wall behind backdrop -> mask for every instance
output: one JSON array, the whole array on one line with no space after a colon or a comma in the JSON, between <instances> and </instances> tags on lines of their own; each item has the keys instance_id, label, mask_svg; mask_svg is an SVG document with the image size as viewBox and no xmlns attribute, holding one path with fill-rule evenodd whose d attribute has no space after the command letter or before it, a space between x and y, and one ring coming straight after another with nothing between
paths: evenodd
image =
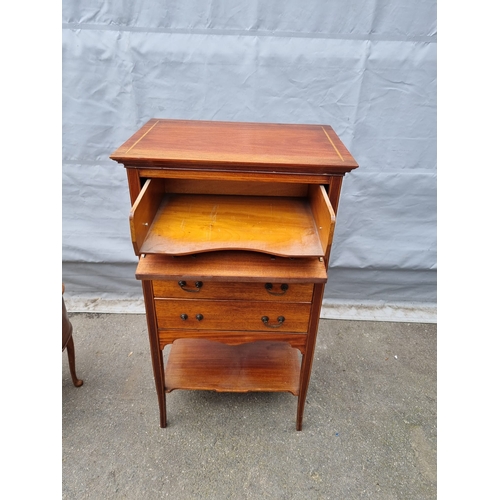
<instances>
[{"instance_id":1,"label":"wall behind backdrop","mask_svg":"<svg viewBox=\"0 0 500 500\"><path fill-rule=\"evenodd\" d=\"M62 101L62 182L62 275L69 297L134 299L142 297L141 283L134 279L136 260L130 240L128 217L130 206L125 168L109 159L109 155L150 118L325 124L330 124L361 166L344 179L324 302L373 303L436 303L436 1L362 0L355 2L316 0L275 0L215 1L68 0L63 2Z\"/></svg>"}]
</instances>

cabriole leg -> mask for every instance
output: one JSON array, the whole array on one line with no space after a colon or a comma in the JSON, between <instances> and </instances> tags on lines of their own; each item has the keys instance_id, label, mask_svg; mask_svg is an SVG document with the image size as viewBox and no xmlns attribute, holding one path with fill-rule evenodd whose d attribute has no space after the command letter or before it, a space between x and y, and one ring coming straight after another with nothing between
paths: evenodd
<instances>
[{"instance_id":1,"label":"cabriole leg","mask_svg":"<svg viewBox=\"0 0 500 500\"><path fill-rule=\"evenodd\" d=\"M73 383L75 387L79 387L83 385L83 380L77 378L75 366L75 355L74 342L72 337L70 337L66 346L67 351L68 355L69 367Z\"/></svg>"}]
</instances>

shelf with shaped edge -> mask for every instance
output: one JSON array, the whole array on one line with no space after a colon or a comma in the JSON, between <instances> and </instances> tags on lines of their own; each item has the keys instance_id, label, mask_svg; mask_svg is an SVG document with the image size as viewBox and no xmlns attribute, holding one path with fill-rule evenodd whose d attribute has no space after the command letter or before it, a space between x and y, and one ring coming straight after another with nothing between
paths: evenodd
<instances>
[{"instance_id":1,"label":"shelf with shaped edge","mask_svg":"<svg viewBox=\"0 0 500 500\"><path fill-rule=\"evenodd\" d=\"M213 390L219 392L256 392L260 391L273 392L289 392L298 396L299 386L300 364L297 352L286 343L261 341L238 345L228 345L203 339L179 339L172 344L165 372L165 391L170 392L176 389L199 390Z\"/></svg>"},{"instance_id":2,"label":"shelf with shaped edge","mask_svg":"<svg viewBox=\"0 0 500 500\"><path fill-rule=\"evenodd\" d=\"M137 255L148 254L184 255L221 250L238 250L260 252L283 257L320 257L325 255L333 236L335 216L324 187L320 185L309 185L306 196L242 196L223 194L168 193L164 191L165 187L163 180L151 178L146 181L130 213L130 228L134 249Z\"/></svg>"}]
</instances>

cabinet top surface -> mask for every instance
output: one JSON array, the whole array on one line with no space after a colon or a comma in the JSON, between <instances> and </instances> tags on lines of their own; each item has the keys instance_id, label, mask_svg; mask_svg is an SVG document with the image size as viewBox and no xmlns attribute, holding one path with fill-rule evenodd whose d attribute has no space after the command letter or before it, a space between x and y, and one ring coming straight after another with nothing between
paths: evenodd
<instances>
[{"instance_id":1,"label":"cabinet top surface","mask_svg":"<svg viewBox=\"0 0 500 500\"><path fill-rule=\"evenodd\" d=\"M111 155L110 158L129 167L176 167L181 166L195 168L229 168L240 169L249 167L258 169L272 165L279 170L336 173L347 172L359 166L329 125L276 124L156 119L151 119Z\"/></svg>"}]
</instances>

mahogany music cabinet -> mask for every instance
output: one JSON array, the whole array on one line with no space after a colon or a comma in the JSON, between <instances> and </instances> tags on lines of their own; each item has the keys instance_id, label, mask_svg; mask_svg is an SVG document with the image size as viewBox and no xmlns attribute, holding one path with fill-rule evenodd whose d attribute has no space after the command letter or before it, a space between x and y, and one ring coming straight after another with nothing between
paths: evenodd
<instances>
[{"instance_id":1,"label":"mahogany music cabinet","mask_svg":"<svg viewBox=\"0 0 500 500\"><path fill-rule=\"evenodd\" d=\"M154 377L159 405L161 428L167 425L166 394L176 389L246 392L251 391L287 391L298 397L296 429L301 430L305 401L310 378L321 306L343 176L359 166L330 126L151 119L110 156L126 167L131 202L130 229L134 250L139 259L135 277L142 281ZM164 364L163 349L170 344L168 359Z\"/></svg>"}]
</instances>

